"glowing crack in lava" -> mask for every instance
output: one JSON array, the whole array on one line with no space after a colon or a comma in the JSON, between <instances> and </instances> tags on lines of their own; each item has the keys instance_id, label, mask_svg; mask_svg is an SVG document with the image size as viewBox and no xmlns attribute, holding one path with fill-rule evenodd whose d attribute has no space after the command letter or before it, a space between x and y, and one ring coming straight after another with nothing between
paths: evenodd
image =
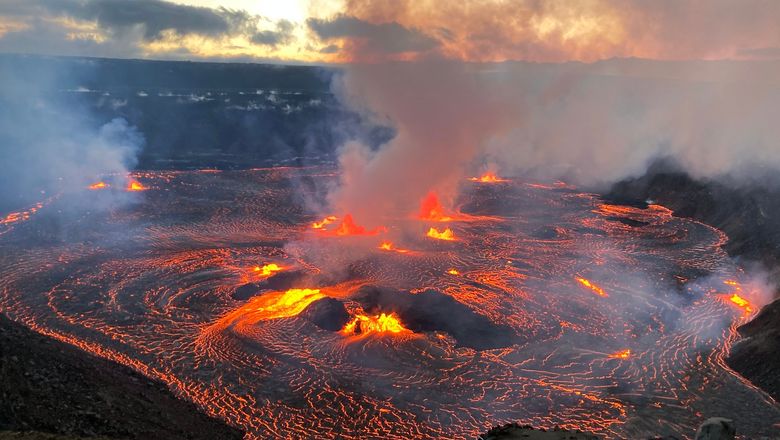
<instances>
[{"instance_id":1,"label":"glowing crack in lava","mask_svg":"<svg viewBox=\"0 0 780 440\"><path fill-rule=\"evenodd\" d=\"M590 281L586 279L581 277L577 277L576 279L580 284L589 289L598 295L604 297L608 297L608 294L600 287L596 285Z\"/></svg>"},{"instance_id":2,"label":"glowing crack in lava","mask_svg":"<svg viewBox=\"0 0 780 440\"><path fill-rule=\"evenodd\" d=\"M356 315L352 320L347 323L341 331L342 334L349 335L365 335L373 333L401 333L410 331L404 327L398 317L392 313L388 314L382 313L378 315L370 316L361 313Z\"/></svg>"},{"instance_id":3,"label":"glowing crack in lava","mask_svg":"<svg viewBox=\"0 0 780 440\"><path fill-rule=\"evenodd\" d=\"M610 358L621 359L627 359L631 357L631 351L630 349L626 349L618 352L613 353L609 355Z\"/></svg>"},{"instance_id":4,"label":"glowing crack in lava","mask_svg":"<svg viewBox=\"0 0 780 440\"><path fill-rule=\"evenodd\" d=\"M324 218L318 222L313 222L312 224L312 228L314 229L318 229L318 230L322 229L326 226L338 220L339 219L335 216L329 216Z\"/></svg>"},{"instance_id":5,"label":"glowing crack in lava","mask_svg":"<svg viewBox=\"0 0 780 440\"><path fill-rule=\"evenodd\" d=\"M426 234L426 236L432 238L440 240L450 241L454 241L456 239L453 232L450 228L446 228L442 231L440 231L435 228L431 227Z\"/></svg>"},{"instance_id":6,"label":"glowing crack in lava","mask_svg":"<svg viewBox=\"0 0 780 440\"><path fill-rule=\"evenodd\" d=\"M384 251L391 251L399 253L408 253L411 252L407 249L396 248L394 244L392 242L388 241L384 241L377 247L380 249Z\"/></svg>"},{"instance_id":7,"label":"glowing crack in lava","mask_svg":"<svg viewBox=\"0 0 780 440\"><path fill-rule=\"evenodd\" d=\"M88 189L92 190L103 189L109 187L107 186L109 185L104 182L100 181L92 184L88 186Z\"/></svg>"},{"instance_id":8,"label":"glowing crack in lava","mask_svg":"<svg viewBox=\"0 0 780 440\"><path fill-rule=\"evenodd\" d=\"M498 177L494 172L488 172L478 177L472 177L468 180L481 183L496 183L509 182L509 180Z\"/></svg>"},{"instance_id":9,"label":"glowing crack in lava","mask_svg":"<svg viewBox=\"0 0 780 440\"><path fill-rule=\"evenodd\" d=\"M452 268L448 270L447 273L451 275L460 275L460 272L456 269Z\"/></svg>"},{"instance_id":10,"label":"glowing crack in lava","mask_svg":"<svg viewBox=\"0 0 780 440\"><path fill-rule=\"evenodd\" d=\"M734 294L749 301L760 296L723 280L743 281L743 275L721 247L728 239L721 231L692 220L674 217L662 208L606 207L596 194L520 181L502 185L499 192L467 184L457 200L468 220L457 225L457 246L425 246L403 255L375 248L384 240L326 240L338 225L336 220L317 233L293 189L304 178L329 186L339 178L327 167L222 171L144 172L144 185L163 188L118 211L97 210L52 222L46 215L17 214L0 237L0 310L15 320L158 379L208 412L247 431L247 439L287 438L358 439L473 439L497 422L517 420L538 426L586 429L607 438L693 437L703 414L727 414L738 421L744 438L775 438L780 408L724 365L724 358L749 314L728 299ZM673 275L693 279L702 272L707 285L681 293ZM41 209L54 214L84 194L64 194ZM574 277L609 280L608 300ZM361 296L360 287L370 285L387 287L390 296ZM474 331L457 333L464 316L486 322ZM400 211L393 214L420 233L420 220ZM80 232L50 243L39 238L59 235L60 227ZM262 276L262 266L275 263L284 269ZM475 335L492 343L487 348L473 345ZM502 204L481 203L492 196ZM468 270L468 277L447 272ZM354 321L352 333L343 329Z\"/></svg>"}]
</instances>

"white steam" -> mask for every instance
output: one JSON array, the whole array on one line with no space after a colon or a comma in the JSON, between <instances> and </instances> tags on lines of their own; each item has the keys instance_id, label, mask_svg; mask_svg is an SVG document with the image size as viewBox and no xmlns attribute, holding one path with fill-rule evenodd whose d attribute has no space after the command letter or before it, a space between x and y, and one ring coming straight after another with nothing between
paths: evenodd
<instances>
[{"instance_id":1,"label":"white steam","mask_svg":"<svg viewBox=\"0 0 780 440\"><path fill-rule=\"evenodd\" d=\"M396 128L397 137L377 150L355 142L341 148L342 185L331 193L330 201L334 212L352 212L361 219L413 211L421 198L431 189L448 192L468 173L474 172L486 161L497 165L501 174L564 179L594 189L628 176L641 174L653 159L663 156L673 156L695 176L744 175L759 167L780 168L780 125L775 122L780 110L780 62L660 62L633 60L614 60L589 65L578 63L554 64L505 63L482 65L430 61L426 62L351 66L333 87L348 105Z\"/></svg>"}]
</instances>

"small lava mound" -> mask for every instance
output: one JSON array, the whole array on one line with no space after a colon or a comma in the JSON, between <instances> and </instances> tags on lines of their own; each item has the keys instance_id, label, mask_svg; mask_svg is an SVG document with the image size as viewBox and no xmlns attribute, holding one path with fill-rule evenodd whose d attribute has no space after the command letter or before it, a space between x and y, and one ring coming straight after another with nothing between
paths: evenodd
<instances>
[{"instance_id":1,"label":"small lava mound","mask_svg":"<svg viewBox=\"0 0 780 440\"><path fill-rule=\"evenodd\" d=\"M632 219L624 217L610 216L605 219L612 221L619 222L629 226L636 227L640 227L649 225L650 223L642 221Z\"/></svg>"},{"instance_id":2,"label":"small lava mound","mask_svg":"<svg viewBox=\"0 0 780 440\"><path fill-rule=\"evenodd\" d=\"M396 313L407 328L415 332L423 332L440 331L445 332L455 338L457 345L472 348L476 350L483 350L507 347L516 343L518 338L512 328L506 325L497 324L446 294L431 289L418 293L375 286L365 286L360 288L352 299L357 302L369 313Z\"/></svg>"},{"instance_id":3,"label":"small lava mound","mask_svg":"<svg viewBox=\"0 0 780 440\"><path fill-rule=\"evenodd\" d=\"M323 330L337 331L344 327L350 319L350 316L342 302L334 298L326 297L313 302L304 309L299 316L308 320Z\"/></svg>"},{"instance_id":4,"label":"small lava mound","mask_svg":"<svg viewBox=\"0 0 780 440\"><path fill-rule=\"evenodd\" d=\"M264 291L282 291L297 287L304 287L306 278L308 274L303 271L286 271L279 272L261 281L244 284L236 288L232 295L233 299L240 300L247 300L259 294Z\"/></svg>"},{"instance_id":5,"label":"small lava mound","mask_svg":"<svg viewBox=\"0 0 780 440\"><path fill-rule=\"evenodd\" d=\"M536 429L529 425L522 425L515 423L511 423L506 425L495 427L479 437L480 440L583 440L599 440L599 437L592 434L576 430L575 431L562 429L556 427L550 430L540 429Z\"/></svg>"}]
</instances>

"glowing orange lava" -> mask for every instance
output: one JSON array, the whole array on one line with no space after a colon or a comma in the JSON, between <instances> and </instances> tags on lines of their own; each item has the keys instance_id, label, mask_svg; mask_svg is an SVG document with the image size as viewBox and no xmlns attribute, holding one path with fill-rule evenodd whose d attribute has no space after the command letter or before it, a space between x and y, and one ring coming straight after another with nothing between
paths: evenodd
<instances>
[{"instance_id":1,"label":"glowing orange lava","mask_svg":"<svg viewBox=\"0 0 780 440\"><path fill-rule=\"evenodd\" d=\"M266 277L271 275L276 272L283 270L283 268L274 263L270 263L263 266L255 266L252 270L259 275Z\"/></svg>"},{"instance_id":2,"label":"glowing orange lava","mask_svg":"<svg viewBox=\"0 0 780 440\"><path fill-rule=\"evenodd\" d=\"M581 277L577 277L576 279L579 283L588 288L598 295L604 297L608 297L608 294L601 288L590 281L586 279Z\"/></svg>"},{"instance_id":3,"label":"glowing orange lava","mask_svg":"<svg viewBox=\"0 0 780 440\"><path fill-rule=\"evenodd\" d=\"M143 191L148 189L144 186L139 182L135 180L131 180L128 184L127 188L127 191Z\"/></svg>"},{"instance_id":4,"label":"glowing orange lava","mask_svg":"<svg viewBox=\"0 0 780 440\"><path fill-rule=\"evenodd\" d=\"M19 222L25 221L31 219L29 218L44 206L44 202L39 202L25 210L16 212L12 212L8 214L4 217L0 219L0 225L8 225Z\"/></svg>"},{"instance_id":5,"label":"glowing orange lava","mask_svg":"<svg viewBox=\"0 0 780 440\"><path fill-rule=\"evenodd\" d=\"M441 232L434 228L432 226L428 231L426 235L431 238L442 240L452 241L456 240L453 232L450 228L446 228L445 230Z\"/></svg>"},{"instance_id":6,"label":"glowing orange lava","mask_svg":"<svg viewBox=\"0 0 780 440\"><path fill-rule=\"evenodd\" d=\"M100 181L101 182L97 182L88 186L88 189L93 190L94 190L106 188L109 186L104 182Z\"/></svg>"},{"instance_id":7,"label":"glowing orange lava","mask_svg":"<svg viewBox=\"0 0 780 440\"><path fill-rule=\"evenodd\" d=\"M338 219L336 216L330 216L323 218L321 221L312 223L312 228L315 229L322 229L326 226L334 222Z\"/></svg>"},{"instance_id":8,"label":"glowing orange lava","mask_svg":"<svg viewBox=\"0 0 780 440\"><path fill-rule=\"evenodd\" d=\"M347 323L341 331L342 334L349 335L359 334L363 335L371 333L396 333L409 332L394 313L387 314L383 313L379 315L370 316L363 314L357 314L351 321Z\"/></svg>"},{"instance_id":9,"label":"glowing orange lava","mask_svg":"<svg viewBox=\"0 0 780 440\"><path fill-rule=\"evenodd\" d=\"M347 214L342 221L338 227L334 230L335 234L340 236L355 235L376 235L380 230L380 228L376 228L372 230L368 230L364 227L355 223L351 215L352 214Z\"/></svg>"},{"instance_id":10,"label":"glowing orange lava","mask_svg":"<svg viewBox=\"0 0 780 440\"><path fill-rule=\"evenodd\" d=\"M609 358L624 359L628 359L631 355L631 351L630 349L626 349L621 351L613 353L609 355Z\"/></svg>"},{"instance_id":11,"label":"glowing orange lava","mask_svg":"<svg viewBox=\"0 0 780 440\"><path fill-rule=\"evenodd\" d=\"M435 192L429 192L427 196L422 200L418 217L424 220L443 222L448 221L452 221L453 217L445 212L438 199L438 197Z\"/></svg>"},{"instance_id":12,"label":"glowing orange lava","mask_svg":"<svg viewBox=\"0 0 780 440\"><path fill-rule=\"evenodd\" d=\"M735 293L728 299L739 307L744 309L746 313L751 313L753 309L749 301Z\"/></svg>"},{"instance_id":13,"label":"glowing orange lava","mask_svg":"<svg viewBox=\"0 0 780 440\"><path fill-rule=\"evenodd\" d=\"M383 241L377 248L386 251L391 251L401 253L409 253L409 250L396 248L392 242L388 241Z\"/></svg>"},{"instance_id":14,"label":"glowing orange lava","mask_svg":"<svg viewBox=\"0 0 780 440\"><path fill-rule=\"evenodd\" d=\"M308 305L317 300L326 296L318 289L300 288L295 288L282 292L273 292L254 298L243 307L232 313L227 316L228 319L235 318L232 314L236 313L240 316L252 315L249 320L255 322L262 320L266 320L296 316L304 310Z\"/></svg>"},{"instance_id":15,"label":"glowing orange lava","mask_svg":"<svg viewBox=\"0 0 780 440\"><path fill-rule=\"evenodd\" d=\"M456 269L452 268L447 271L448 274L454 275L458 275L461 273Z\"/></svg>"},{"instance_id":16,"label":"glowing orange lava","mask_svg":"<svg viewBox=\"0 0 780 440\"><path fill-rule=\"evenodd\" d=\"M483 183L494 183L507 182L510 180L498 177L494 172L488 172L479 177L472 177L468 180Z\"/></svg>"},{"instance_id":17,"label":"glowing orange lava","mask_svg":"<svg viewBox=\"0 0 780 440\"><path fill-rule=\"evenodd\" d=\"M14 213L9 213L6 217L0 220L0 224L9 224L19 222L17 221L27 220L30 216L22 212L12 212Z\"/></svg>"}]
</instances>

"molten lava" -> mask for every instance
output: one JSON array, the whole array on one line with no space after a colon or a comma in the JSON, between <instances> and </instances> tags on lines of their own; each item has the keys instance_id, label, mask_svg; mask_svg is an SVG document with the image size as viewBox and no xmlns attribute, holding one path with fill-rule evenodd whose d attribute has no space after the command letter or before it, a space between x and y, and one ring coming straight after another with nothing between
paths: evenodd
<instances>
[{"instance_id":1,"label":"molten lava","mask_svg":"<svg viewBox=\"0 0 780 440\"><path fill-rule=\"evenodd\" d=\"M336 216L330 216L323 218L321 221L312 223L312 228L315 229L322 229L326 226L334 222L338 219Z\"/></svg>"},{"instance_id":2,"label":"molten lava","mask_svg":"<svg viewBox=\"0 0 780 440\"><path fill-rule=\"evenodd\" d=\"M346 335L355 335L353 334L365 335L371 333L396 333L409 332L394 313L387 314L383 313L379 315L370 316L360 313L345 325L341 332Z\"/></svg>"},{"instance_id":3,"label":"molten lava","mask_svg":"<svg viewBox=\"0 0 780 440\"><path fill-rule=\"evenodd\" d=\"M97 182L88 186L88 189L93 190L94 190L106 188L109 186L105 182L99 181L101 182Z\"/></svg>"},{"instance_id":4,"label":"molten lava","mask_svg":"<svg viewBox=\"0 0 780 440\"><path fill-rule=\"evenodd\" d=\"M577 277L576 280L582 285L588 288L598 295L604 297L608 297L608 294L601 288L590 281L586 279L581 277Z\"/></svg>"},{"instance_id":5,"label":"molten lava","mask_svg":"<svg viewBox=\"0 0 780 440\"><path fill-rule=\"evenodd\" d=\"M364 227L355 223L351 215L352 214L347 214L342 221L338 227L334 230L335 234L340 236L355 235L375 235L380 231L379 227L372 230L368 230Z\"/></svg>"},{"instance_id":6,"label":"molten lava","mask_svg":"<svg viewBox=\"0 0 780 440\"><path fill-rule=\"evenodd\" d=\"M452 221L453 217L445 212L439 201L435 192L429 192L427 196L422 200L418 217L423 220L435 221L440 222Z\"/></svg>"},{"instance_id":7,"label":"molten lava","mask_svg":"<svg viewBox=\"0 0 780 440\"><path fill-rule=\"evenodd\" d=\"M452 268L447 271L448 274L453 275L460 275L460 272L456 269Z\"/></svg>"},{"instance_id":8,"label":"molten lava","mask_svg":"<svg viewBox=\"0 0 780 440\"><path fill-rule=\"evenodd\" d=\"M751 313L753 310L749 301L735 293L728 299L739 307L745 310L746 313Z\"/></svg>"},{"instance_id":9,"label":"molten lava","mask_svg":"<svg viewBox=\"0 0 780 440\"><path fill-rule=\"evenodd\" d=\"M294 288L288 290L283 293L279 292L275 294L266 294L258 298L257 302L261 307L251 307L250 311L259 312L258 318L264 320L296 316L304 310L308 305L317 300L326 296L318 289L298 288ZM253 301L250 306L257 305Z\"/></svg>"},{"instance_id":10,"label":"molten lava","mask_svg":"<svg viewBox=\"0 0 780 440\"><path fill-rule=\"evenodd\" d=\"M510 180L498 177L494 172L488 172L479 177L473 177L469 178L469 180L482 183L494 183L507 182Z\"/></svg>"},{"instance_id":11,"label":"molten lava","mask_svg":"<svg viewBox=\"0 0 780 440\"><path fill-rule=\"evenodd\" d=\"M622 359L628 359L631 355L631 351L630 349L626 349L621 351L613 353L609 355L609 358Z\"/></svg>"},{"instance_id":12,"label":"molten lava","mask_svg":"<svg viewBox=\"0 0 780 440\"><path fill-rule=\"evenodd\" d=\"M255 266L252 270L259 275L265 277L269 276L276 272L283 270L283 268L274 263L270 263L263 266Z\"/></svg>"},{"instance_id":13,"label":"molten lava","mask_svg":"<svg viewBox=\"0 0 780 440\"><path fill-rule=\"evenodd\" d=\"M447 228L441 232L431 226L426 235L431 238L442 240L452 241L456 240L453 231L449 228Z\"/></svg>"},{"instance_id":14,"label":"molten lava","mask_svg":"<svg viewBox=\"0 0 780 440\"><path fill-rule=\"evenodd\" d=\"M383 241L378 247L378 249L400 253L407 253L411 252L407 249L404 249L396 248L392 242L388 241Z\"/></svg>"},{"instance_id":15,"label":"molten lava","mask_svg":"<svg viewBox=\"0 0 780 440\"><path fill-rule=\"evenodd\" d=\"M143 191L148 189L139 182L135 180L131 180L128 184L127 188L126 186L127 191Z\"/></svg>"}]
</instances>

